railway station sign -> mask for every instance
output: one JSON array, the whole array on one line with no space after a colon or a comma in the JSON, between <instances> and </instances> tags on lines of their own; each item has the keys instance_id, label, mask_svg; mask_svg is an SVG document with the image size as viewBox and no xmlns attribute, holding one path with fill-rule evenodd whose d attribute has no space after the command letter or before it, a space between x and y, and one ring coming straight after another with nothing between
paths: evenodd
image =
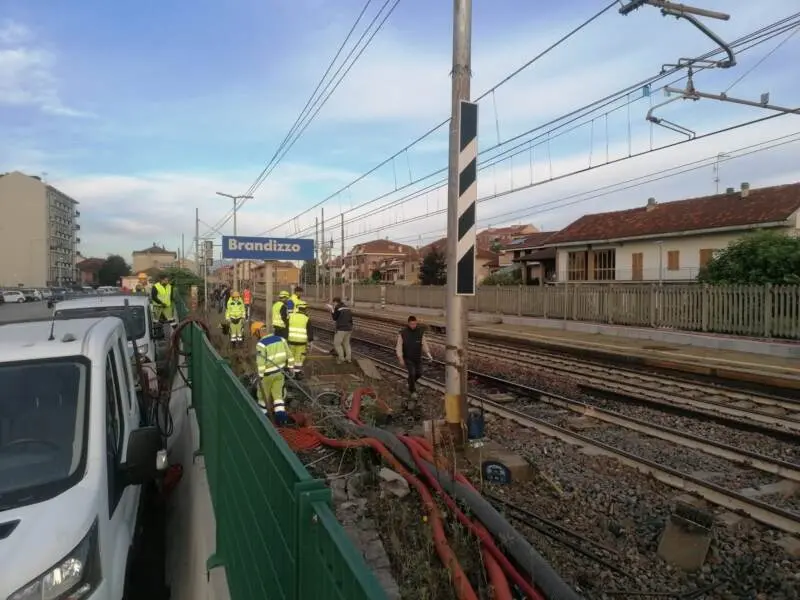
<instances>
[{"instance_id":1,"label":"railway station sign","mask_svg":"<svg viewBox=\"0 0 800 600\"><path fill-rule=\"evenodd\" d=\"M222 257L230 259L258 260L262 261L281 260L289 261L310 260L314 259L314 239L295 239L231 236L222 236Z\"/></svg>"}]
</instances>

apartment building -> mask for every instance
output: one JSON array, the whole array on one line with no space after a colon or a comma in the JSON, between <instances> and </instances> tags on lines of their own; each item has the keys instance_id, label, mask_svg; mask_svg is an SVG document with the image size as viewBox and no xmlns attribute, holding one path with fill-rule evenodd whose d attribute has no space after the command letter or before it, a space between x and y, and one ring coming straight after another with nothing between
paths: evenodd
<instances>
[{"instance_id":1,"label":"apartment building","mask_svg":"<svg viewBox=\"0 0 800 600\"><path fill-rule=\"evenodd\" d=\"M0 175L0 287L37 287L74 285L80 280L76 265L77 247L80 242L78 218L80 214L77 208L78 202L54 187L43 182L40 177L29 176L17 171Z\"/></svg>"}]
</instances>

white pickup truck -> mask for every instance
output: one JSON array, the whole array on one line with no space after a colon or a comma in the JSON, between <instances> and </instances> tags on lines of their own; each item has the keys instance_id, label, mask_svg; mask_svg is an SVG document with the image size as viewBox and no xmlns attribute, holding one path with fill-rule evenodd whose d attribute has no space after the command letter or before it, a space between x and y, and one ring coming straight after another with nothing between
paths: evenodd
<instances>
[{"instance_id":1,"label":"white pickup truck","mask_svg":"<svg viewBox=\"0 0 800 600\"><path fill-rule=\"evenodd\" d=\"M135 539L143 485L153 480L167 464L161 435L157 427L142 427L123 322L117 317L44 321L0 325L0 539L0 598L10 600L67 599L95 600L123 600L128 567Z\"/></svg>"}]
</instances>

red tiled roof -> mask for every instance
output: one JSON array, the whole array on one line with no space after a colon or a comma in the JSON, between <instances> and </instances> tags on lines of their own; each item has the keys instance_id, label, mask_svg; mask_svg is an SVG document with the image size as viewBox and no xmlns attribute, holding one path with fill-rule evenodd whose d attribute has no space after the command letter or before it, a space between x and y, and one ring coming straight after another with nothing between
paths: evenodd
<instances>
[{"instance_id":1,"label":"red tiled roof","mask_svg":"<svg viewBox=\"0 0 800 600\"><path fill-rule=\"evenodd\" d=\"M406 254L414 251L414 247L404 244L385 239L378 239L362 243L354 246L350 253L361 254Z\"/></svg>"},{"instance_id":2,"label":"red tiled roof","mask_svg":"<svg viewBox=\"0 0 800 600\"><path fill-rule=\"evenodd\" d=\"M99 258L87 258L77 263L76 266L81 272L94 272L98 271L102 267L105 262L105 259Z\"/></svg>"},{"instance_id":3,"label":"red tiled roof","mask_svg":"<svg viewBox=\"0 0 800 600\"><path fill-rule=\"evenodd\" d=\"M734 227L741 227L785 221L800 208L800 183L791 184L755 189L751 189L747 197L742 197L740 192L709 196L657 204L649 210L646 206L627 210L585 215L548 239L545 245L550 246L578 242L586 242L656 236L665 234Z\"/></svg>"},{"instance_id":4,"label":"red tiled roof","mask_svg":"<svg viewBox=\"0 0 800 600\"><path fill-rule=\"evenodd\" d=\"M526 236L522 241L518 242L515 241L506 243L501 246L501 250L508 250L512 251L536 248L542 245L552 236L558 232L550 231L548 232L539 232Z\"/></svg>"}]
</instances>

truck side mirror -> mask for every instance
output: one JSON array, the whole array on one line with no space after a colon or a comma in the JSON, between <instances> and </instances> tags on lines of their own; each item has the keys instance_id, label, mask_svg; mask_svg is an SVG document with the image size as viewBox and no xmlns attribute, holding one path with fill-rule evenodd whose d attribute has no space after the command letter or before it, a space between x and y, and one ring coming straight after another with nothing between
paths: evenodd
<instances>
[{"instance_id":1,"label":"truck side mirror","mask_svg":"<svg viewBox=\"0 0 800 600\"><path fill-rule=\"evenodd\" d=\"M149 482L155 478L159 469L158 459L162 444L161 435L157 427L150 426L132 430L128 438L127 459L123 467L126 473L128 483L132 485L138 485Z\"/></svg>"}]
</instances>

